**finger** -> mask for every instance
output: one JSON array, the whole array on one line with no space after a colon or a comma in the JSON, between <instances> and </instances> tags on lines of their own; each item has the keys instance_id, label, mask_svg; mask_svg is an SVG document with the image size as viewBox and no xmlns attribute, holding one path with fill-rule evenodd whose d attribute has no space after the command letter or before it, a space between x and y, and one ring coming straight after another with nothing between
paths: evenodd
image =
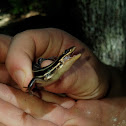
<instances>
[{"instance_id":1,"label":"finger","mask_svg":"<svg viewBox=\"0 0 126 126\"><path fill-rule=\"evenodd\" d=\"M10 42L11 41L11 37L9 36L0 34L0 63L5 63L5 61L7 54Z\"/></svg>"},{"instance_id":2,"label":"finger","mask_svg":"<svg viewBox=\"0 0 126 126\"><path fill-rule=\"evenodd\" d=\"M22 109L28 113L29 113L35 117L37 118L41 118L44 114L49 112L49 109L47 112L47 109L44 112L42 108L47 108L49 107L49 104L47 104L42 101L36 97L28 94L29 93L23 93L22 91L15 89L3 84L0 84L0 98L4 100L9 102L17 107L21 108ZM38 108L40 106L42 107ZM39 106L37 107L35 106Z\"/></svg>"},{"instance_id":3,"label":"finger","mask_svg":"<svg viewBox=\"0 0 126 126\"><path fill-rule=\"evenodd\" d=\"M66 109L55 104L45 102L35 96L32 96L27 93L22 92L21 90L15 89L6 85L2 84L0 84L0 98L3 100L12 104L18 108L19 108L29 114L33 116L34 118L39 119L50 120L48 121L55 123L53 124L57 124L60 125L64 123L64 118L62 119L63 116L65 116L66 110ZM60 120L62 121L59 121Z\"/></svg>"},{"instance_id":4,"label":"finger","mask_svg":"<svg viewBox=\"0 0 126 126\"><path fill-rule=\"evenodd\" d=\"M37 120L35 119L31 116L26 113L20 109L19 109L11 104L7 102L2 100L1 98L0 100L0 122L8 126L38 126L45 125L52 126L56 126L56 125L48 121L41 120Z\"/></svg>"},{"instance_id":5,"label":"finger","mask_svg":"<svg viewBox=\"0 0 126 126\"><path fill-rule=\"evenodd\" d=\"M0 83L3 83L9 85L18 89L19 89L19 87L13 80L7 70L4 64L0 64Z\"/></svg>"},{"instance_id":6,"label":"finger","mask_svg":"<svg viewBox=\"0 0 126 126\"><path fill-rule=\"evenodd\" d=\"M49 92L43 90L39 93L41 93L41 99L47 102L49 102L57 104L63 107L68 109L72 107L75 103L76 102L72 99L67 97L63 97L55 94L53 94ZM37 95L39 98L39 94L37 93L34 94Z\"/></svg>"},{"instance_id":7,"label":"finger","mask_svg":"<svg viewBox=\"0 0 126 126\"><path fill-rule=\"evenodd\" d=\"M14 82L10 76L5 66L5 64L0 64L0 82L3 83L9 84L13 84Z\"/></svg>"}]
</instances>

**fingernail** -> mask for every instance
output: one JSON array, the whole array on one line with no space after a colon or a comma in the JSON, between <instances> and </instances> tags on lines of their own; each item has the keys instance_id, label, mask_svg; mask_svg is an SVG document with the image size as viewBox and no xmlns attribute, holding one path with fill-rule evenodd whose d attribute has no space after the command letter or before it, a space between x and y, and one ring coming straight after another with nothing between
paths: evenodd
<instances>
[{"instance_id":1,"label":"fingernail","mask_svg":"<svg viewBox=\"0 0 126 126\"><path fill-rule=\"evenodd\" d=\"M23 85L23 84L25 80L25 73L21 70L17 70L14 74L16 80L18 84Z\"/></svg>"}]
</instances>

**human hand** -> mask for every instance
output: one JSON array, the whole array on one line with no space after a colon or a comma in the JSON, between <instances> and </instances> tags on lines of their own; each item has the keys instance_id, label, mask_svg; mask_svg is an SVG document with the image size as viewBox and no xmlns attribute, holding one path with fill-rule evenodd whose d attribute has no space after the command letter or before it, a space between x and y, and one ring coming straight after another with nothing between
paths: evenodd
<instances>
[{"instance_id":1,"label":"human hand","mask_svg":"<svg viewBox=\"0 0 126 126\"><path fill-rule=\"evenodd\" d=\"M49 126L76 126L74 125L81 126L112 126L116 125L125 126L126 124L126 98L107 99L101 100L81 100L75 101L69 98L65 97L61 97L54 94L48 92L42 91L42 99L41 99L36 96L32 96L27 93L21 91L21 90L13 88L3 84L0 84L0 122L6 126L37 126L42 126L40 125Z\"/></svg>"},{"instance_id":2,"label":"human hand","mask_svg":"<svg viewBox=\"0 0 126 126\"><path fill-rule=\"evenodd\" d=\"M60 80L50 85L45 87L46 90L56 93L65 93L69 96L76 99L93 99L100 98L104 96L107 90L108 86L108 81L109 77L108 72L106 68L93 54L86 46L77 39L74 37L63 31L56 29L43 29L39 30L31 30L25 31L19 34L14 37L12 42L8 53L6 63L7 69L12 77L17 83L24 92L27 89L22 87L27 87L29 83L33 76L32 73L32 64L33 60L37 59L40 57L46 58L54 56L59 56L66 49L72 46L76 46L77 48L75 53L80 51L82 55L80 59L76 61L73 65L63 76Z\"/></svg>"},{"instance_id":3,"label":"human hand","mask_svg":"<svg viewBox=\"0 0 126 126\"><path fill-rule=\"evenodd\" d=\"M29 94L25 93L24 93L19 90L14 89L2 84L0 84L0 96L0 106L1 104L0 111L0 122L4 124L0 124L0 126L7 125L12 126L10 125L17 126L17 124L22 125L22 122L24 122L23 124L32 126L31 122L32 123L36 125L47 125L55 126L55 122L57 126L58 125L59 125L57 120L59 120L59 116L61 113L62 118L60 123L62 123L63 119L62 113L69 113L64 115L66 115L70 117L71 118L65 118L69 120L64 122L64 126L67 125L72 125L77 123L77 125L91 125L95 126L99 125L106 126L117 125L119 124L123 126L126 122L125 121L125 102L126 100L122 98L116 99L100 100L102 101L93 100L89 101L79 100L75 102L69 98L63 99L58 96L52 95L53 94L43 92L42 99L46 101L45 102L38 98L34 96L29 96ZM13 85L13 81L10 82L10 78L6 70L4 63L6 56L9 44L11 37L10 39L10 36L8 40L7 38L8 44L2 43L4 45L0 51L1 56L0 61L1 65L0 63L1 68L5 68L4 69L0 69L0 81L4 83L9 82ZM49 112L47 111L47 116L48 120L46 122L44 118L41 118L44 120L38 120L38 118L34 118L33 114L35 113L38 117L39 114L40 107L42 111L44 110L49 110L53 108L52 106L56 106L55 105L55 103L60 106L58 106L56 111L53 111L52 116L50 116L50 110ZM57 111L58 110L60 114L56 116ZM95 117L99 116L96 114L99 114L100 119ZM102 67L102 71L104 71L104 67ZM48 103L48 102L52 102L53 104ZM28 108L29 110L31 112L28 112ZM96 66L97 70L99 69ZM22 117L26 117L27 118L22 118ZM31 103L35 103L34 105ZM9 121L5 120L9 119ZM38 111L35 110L39 109ZM9 114L7 113L10 112ZM89 113L91 112L92 114ZM17 116L12 116L15 115Z\"/></svg>"}]
</instances>

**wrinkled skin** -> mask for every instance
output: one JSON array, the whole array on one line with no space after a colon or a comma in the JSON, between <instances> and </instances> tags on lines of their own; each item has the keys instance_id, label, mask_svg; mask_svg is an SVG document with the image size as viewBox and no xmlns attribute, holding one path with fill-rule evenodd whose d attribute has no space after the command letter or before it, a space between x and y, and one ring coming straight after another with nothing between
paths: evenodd
<instances>
[{"instance_id":1,"label":"wrinkled skin","mask_svg":"<svg viewBox=\"0 0 126 126\"><path fill-rule=\"evenodd\" d=\"M107 71L106 67L98 60L88 48L77 39L72 36L69 34L63 31L55 29L43 29L41 30L34 30L26 31L15 36L10 46L6 61L6 65L7 69L11 76L23 91L26 91L26 88L23 88L29 86L28 85L33 76L32 73L32 63L35 59L36 57L36 61L39 57L47 58L61 55L64 50L67 49L72 46L76 46L77 49L76 49L75 53L81 53L82 55L79 60L76 61L69 71L64 74L65 75L60 78L60 80L55 83L50 85L50 86L45 87L46 90L56 93L65 93L69 96L73 98L80 99L95 99L103 97L106 93L108 86L109 77L107 76L103 76L109 74L109 71Z\"/></svg>"},{"instance_id":2,"label":"wrinkled skin","mask_svg":"<svg viewBox=\"0 0 126 126\"><path fill-rule=\"evenodd\" d=\"M0 52L1 56L0 61L0 100L0 126L33 126L37 125L56 126L110 126L115 125L126 126L126 98L116 98L97 100L83 100L86 99L93 99L102 98L106 94L108 87L108 82L110 79L109 75L110 71L107 66L104 65L100 62L97 59L86 46L79 41L79 40L64 32L56 29L45 29L41 30L34 30L26 31L15 36L10 46L11 37L2 35L0 39ZM67 48L73 45L77 47L77 52L81 52L82 56L72 67L60 80L53 84L44 88L50 92L59 93L65 93L72 98L66 97L61 97L51 93L44 91L41 92L42 99L38 98L38 93L32 96L27 93L23 92L28 84L32 77L31 65L34 58L45 57L58 56ZM21 73L17 72L20 68L25 74L25 80L20 79L23 77ZM16 77L15 74L19 73L20 76ZM23 91L15 89L20 87ZM6 68L5 65L5 59L6 61ZM49 64L45 62L45 65ZM74 98L77 99L75 102ZM17 87L16 82L18 85Z\"/></svg>"}]
</instances>

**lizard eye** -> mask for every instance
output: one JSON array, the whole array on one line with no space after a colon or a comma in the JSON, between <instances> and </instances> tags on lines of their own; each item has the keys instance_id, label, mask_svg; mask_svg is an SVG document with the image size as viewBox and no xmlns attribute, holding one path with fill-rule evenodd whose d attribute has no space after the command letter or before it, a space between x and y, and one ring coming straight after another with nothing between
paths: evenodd
<instances>
[{"instance_id":1,"label":"lizard eye","mask_svg":"<svg viewBox=\"0 0 126 126\"><path fill-rule=\"evenodd\" d=\"M64 54L65 53L66 55L69 51L69 50L70 49L65 50Z\"/></svg>"}]
</instances>

